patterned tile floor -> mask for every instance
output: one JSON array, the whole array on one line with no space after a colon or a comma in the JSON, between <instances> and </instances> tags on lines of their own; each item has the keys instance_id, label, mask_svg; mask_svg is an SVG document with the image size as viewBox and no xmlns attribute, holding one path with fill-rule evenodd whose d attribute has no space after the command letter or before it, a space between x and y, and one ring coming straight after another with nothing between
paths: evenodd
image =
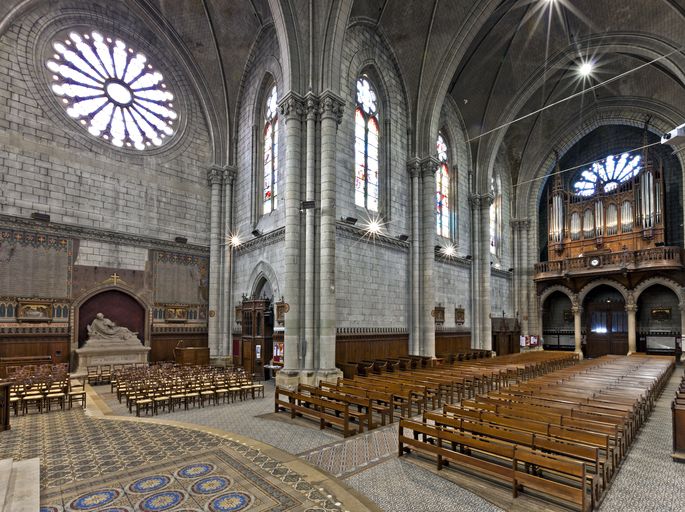
<instances>
[{"instance_id":1,"label":"patterned tile floor","mask_svg":"<svg viewBox=\"0 0 685 512\"><path fill-rule=\"evenodd\" d=\"M133 481L164 476L170 479L159 492L172 491L178 494L163 496L157 504L182 497L188 510L212 509L204 498L198 498L191 485L175 476L183 464L212 460L221 471L216 473L237 485L224 488L226 492L244 492L255 500L251 504L273 504L253 491L223 464L212 457L246 447L212 433L143 421L121 421L104 418L88 418L79 410L13 418L13 430L0 436L0 457L26 458L41 456L41 484L45 498L60 495L62 499L50 502L51 510L66 511L75 499L93 489L117 489L122 510L144 510L142 502L156 492L143 496L130 490ZM294 455L304 463L317 466L367 497L384 510L420 512L447 511L495 511L499 509L476 495L421 467L396 457L396 424L345 440L330 430L321 431L311 422L290 420L287 415L273 413L273 382L266 384L266 398L163 414L153 417L158 421L182 422L206 429L217 429L252 438ZM681 511L685 489L685 465L671 462L671 435L670 401L683 372L679 370L658 402L655 410L637 438L600 508L601 512L628 511ZM317 502L290 484L283 498L296 500L298 510L336 509L335 498ZM96 389L114 416L132 417L104 385ZM241 506L239 496L231 495L216 511L229 502ZM303 485L312 491L318 491L317 483L307 478ZM262 472L278 466L278 460L273 460L260 468ZM264 453L257 451L252 464L259 465ZM212 481L211 485L222 487L222 482ZM261 477L274 478L273 473ZM308 474L304 464L302 474Z\"/></svg>"}]
</instances>

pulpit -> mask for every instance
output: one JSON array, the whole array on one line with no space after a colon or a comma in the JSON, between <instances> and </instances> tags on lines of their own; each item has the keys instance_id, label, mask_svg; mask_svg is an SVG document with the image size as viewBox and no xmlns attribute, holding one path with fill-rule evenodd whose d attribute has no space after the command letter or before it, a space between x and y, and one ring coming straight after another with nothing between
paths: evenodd
<instances>
[{"instance_id":1,"label":"pulpit","mask_svg":"<svg viewBox=\"0 0 685 512\"><path fill-rule=\"evenodd\" d=\"M273 309L270 299L245 299L242 303L241 310L242 320L241 325L242 329L241 344L241 364L248 374L264 375L264 365L269 363L273 356Z\"/></svg>"},{"instance_id":2,"label":"pulpit","mask_svg":"<svg viewBox=\"0 0 685 512\"><path fill-rule=\"evenodd\" d=\"M174 355L176 364L185 365L209 365L209 347L176 347L174 350Z\"/></svg>"}]
</instances>

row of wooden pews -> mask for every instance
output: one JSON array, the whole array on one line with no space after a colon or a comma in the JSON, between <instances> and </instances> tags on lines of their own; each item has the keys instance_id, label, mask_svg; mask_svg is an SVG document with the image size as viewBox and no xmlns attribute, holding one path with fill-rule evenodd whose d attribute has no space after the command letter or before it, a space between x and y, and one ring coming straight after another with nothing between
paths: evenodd
<instances>
[{"instance_id":1,"label":"row of wooden pews","mask_svg":"<svg viewBox=\"0 0 685 512\"><path fill-rule=\"evenodd\" d=\"M277 386L275 394L275 412L288 411L292 417L303 416L317 421L321 429L331 426L338 428L347 436L394 422L399 417L409 417L475 396L479 393L502 389L512 383L521 381L576 363L577 355L566 352L538 352L499 357L465 360L434 367L407 366L403 371L395 369L381 373L340 379L336 382L320 382L318 388L300 384L296 390L287 390Z\"/></svg>"},{"instance_id":2,"label":"row of wooden pews","mask_svg":"<svg viewBox=\"0 0 685 512\"><path fill-rule=\"evenodd\" d=\"M673 438L673 452L672 457L675 462L685 462L685 375L684 375L676 391L676 395L672 403L672 416Z\"/></svg>"},{"instance_id":3,"label":"row of wooden pews","mask_svg":"<svg viewBox=\"0 0 685 512\"><path fill-rule=\"evenodd\" d=\"M450 463L463 469L510 484L515 498L521 490L575 506L582 511L591 510L601 499L635 436L653 408L673 369L672 358L633 355L629 357L607 356L599 359L583 361L575 365L504 388L495 389L462 401L459 405L444 405L441 412L424 412L422 421L401 420L399 430L399 456L414 450L436 456L438 470Z\"/></svg>"}]
</instances>

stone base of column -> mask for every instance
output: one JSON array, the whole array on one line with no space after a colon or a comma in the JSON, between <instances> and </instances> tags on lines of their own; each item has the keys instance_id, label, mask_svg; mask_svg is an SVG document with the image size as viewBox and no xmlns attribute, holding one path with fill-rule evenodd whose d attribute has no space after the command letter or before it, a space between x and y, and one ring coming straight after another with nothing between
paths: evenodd
<instances>
[{"instance_id":1,"label":"stone base of column","mask_svg":"<svg viewBox=\"0 0 685 512\"><path fill-rule=\"evenodd\" d=\"M578 355L579 359L579 360L583 360L583 355L582 351L576 351L575 353Z\"/></svg>"},{"instance_id":2,"label":"stone base of column","mask_svg":"<svg viewBox=\"0 0 685 512\"><path fill-rule=\"evenodd\" d=\"M233 360L232 356L226 356L217 355L213 356L210 356L210 366L227 367L232 367L233 364L232 361Z\"/></svg>"},{"instance_id":3,"label":"stone base of column","mask_svg":"<svg viewBox=\"0 0 685 512\"><path fill-rule=\"evenodd\" d=\"M329 370L319 370L316 372L317 380L317 384L322 381L333 383L336 383L339 378L342 379L343 377L343 373L339 368L334 368Z\"/></svg>"},{"instance_id":4,"label":"stone base of column","mask_svg":"<svg viewBox=\"0 0 685 512\"><path fill-rule=\"evenodd\" d=\"M284 388L291 390L296 390L298 385L300 382L300 370L280 370L276 375L275 382L276 386Z\"/></svg>"}]
</instances>

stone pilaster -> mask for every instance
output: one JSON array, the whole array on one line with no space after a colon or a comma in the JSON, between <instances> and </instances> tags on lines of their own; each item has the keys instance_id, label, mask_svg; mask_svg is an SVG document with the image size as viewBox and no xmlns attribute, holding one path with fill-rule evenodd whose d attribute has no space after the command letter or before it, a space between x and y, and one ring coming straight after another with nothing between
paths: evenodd
<instances>
[{"instance_id":1,"label":"stone pilaster","mask_svg":"<svg viewBox=\"0 0 685 512\"><path fill-rule=\"evenodd\" d=\"M233 217L232 213L233 201L233 186L237 172L237 167L233 166L225 166L223 195L224 197L224 224L222 245L224 258L223 269L221 324L221 343L219 355L226 356L232 356L232 344L233 306L232 299L233 249L228 240L232 232L232 225Z\"/></svg>"},{"instance_id":2,"label":"stone pilaster","mask_svg":"<svg viewBox=\"0 0 685 512\"><path fill-rule=\"evenodd\" d=\"M410 275L411 304L410 329L411 334L408 347L410 355L420 355L421 325L421 290L420 267L420 242L421 238L420 223L421 213L420 202L420 181L421 167L419 159L414 158L408 162L408 169L411 181L411 197L412 203L411 218Z\"/></svg>"},{"instance_id":3,"label":"stone pilaster","mask_svg":"<svg viewBox=\"0 0 685 512\"><path fill-rule=\"evenodd\" d=\"M480 242L480 224L479 220L480 210L480 200L478 195L474 194L469 194L468 198L471 218L471 251L472 255L471 278L471 306L472 311L471 315L472 319L471 332L471 344L472 348L482 348L481 343L481 324L480 320L481 316L480 291L481 281L479 277L481 274L481 260L480 256L482 244Z\"/></svg>"},{"instance_id":4,"label":"stone pilaster","mask_svg":"<svg viewBox=\"0 0 685 512\"><path fill-rule=\"evenodd\" d=\"M421 239L421 259L422 263L421 276L422 281L421 294L421 325L420 356L435 357L435 324L432 314L435 304L434 266L435 258L436 228L435 200L436 188L435 175L439 162L436 157L429 157L421 160L421 225L422 234Z\"/></svg>"},{"instance_id":5,"label":"stone pilaster","mask_svg":"<svg viewBox=\"0 0 685 512\"><path fill-rule=\"evenodd\" d=\"M315 317L316 313L315 302L315 279L316 215L317 209L308 209L304 212L306 217L305 236L305 282L304 305L305 311L304 320L305 324L304 329L303 349L304 357L304 369L313 371L318 361L315 356L316 351L315 342ZM305 98L306 122L306 195L305 200L313 202L316 198L316 133L319 110L319 102L317 97L310 92Z\"/></svg>"},{"instance_id":6,"label":"stone pilaster","mask_svg":"<svg viewBox=\"0 0 685 512\"><path fill-rule=\"evenodd\" d=\"M285 120L285 136L286 144L285 167L285 249L284 298L289 305L289 309L285 316L284 357L284 368L278 375L284 377L296 374L301 367L300 354L301 327L300 322L301 306L300 243L301 230L300 223L301 157L302 117L304 113L303 99L297 94L290 92L284 97L279 106L281 115Z\"/></svg>"},{"instance_id":7,"label":"stone pilaster","mask_svg":"<svg viewBox=\"0 0 685 512\"><path fill-rule=\"evenodd\" d=\"M515 251L515 259L516 263L515 267L516 297L517 310L521 321L521 331L523 335L529 335L531 308L530 304L532 276L530 271L531 267L529 260L529 235L530 223L529 219L516 219L511 221L516 240ZM538 335L541 335L542 325L538 326L539 331Z\"/></svg>"},{"instance_id":8,"label":"stone pilaster","mask_svg":"<svg viewBox=\"0 0 685 512\"><path fill-rule=\"evenodd\" d=\"M322 378L326 378L327 374L334 374L338 372L335 366L336 312L335 273L336 220L336 154L337 130L343 114L344 101L330 91L326 91L320 96L319 109L321 120L321 174L320 179L321 213L320 236L320 285L319 296L320 300L319 319L319 372Z\"/></svg>"},{"instance_id":9,"label":"stone pilaster","mask_svg":"<svg viewBox=\"0 0 685 512\"><path fill-rule=\"evenodd\" d=\"M210 243L209 290L208 337L208 345L210 349L210 357L219 357L221 344L220 335L220 311L221 301L220 292L221 270L221 247L222 239L220 231L222 185L225 173L224 169L218 166L212 166L208 172L208 181L210 188Z\"/></svg>"}]
</instances>

